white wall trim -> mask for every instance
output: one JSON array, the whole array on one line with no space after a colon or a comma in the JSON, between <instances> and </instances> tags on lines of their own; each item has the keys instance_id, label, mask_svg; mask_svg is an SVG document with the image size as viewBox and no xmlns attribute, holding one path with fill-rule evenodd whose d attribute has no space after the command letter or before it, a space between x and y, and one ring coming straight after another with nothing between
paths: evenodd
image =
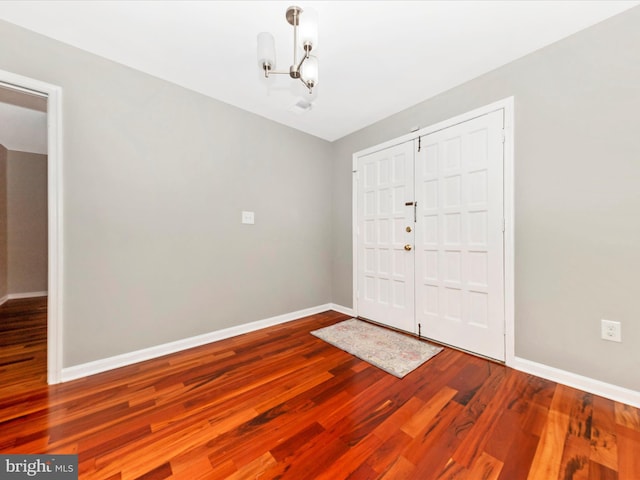
<instances>
[{"instance_id":1,"label":"white wall trim","mask_svg":"<svg viewBox=\"0 0 640 480\"><path fill-rule=\"evenodd\" d=\"M358 167L359 159L362 154L360 153L354 153L352 159L352 306L353 316L357 318L359 309L358 302L358 238L359 234L358 219L358 186L359 180Z\"/></svg>"},{"instance_id":2,"label":"white wall trim","mask_svg":"<svg viewBox=\"0 0 640 480\"><path fill-rule=\"evenodd\" d=\"M387 141L367 148L354 153L353 155L354 163L354 171L357 167L357 158L400 144L417 139L418 137L425 136L450 127L501 109L513 109L514 101L514 97L512 96L497 101L492 103L461 114L396 138Z\"/></svg>"},{"instance_id":3,"label":"white wall trim","mask_svg":"<svg viewBox=\"0 0 640 480\"><path fill-rule=\"evenodd\" d=\"M504 130L505 138L503 154L503 183L504 187L503 194L503 214L505 222L504 241L504 294L505 342L505 362L509 366L515 356L515 191L515 169L514 146L515 133L514 128L514 96L501 100L504 110Z\"/></svg>"},{"instance_id":4,"label":"white wall trim","mask_svg":"<svg viewBox=\"0 0 640 480\"><path fill-rule=\"evenodd\" d=\"M0 306L7 302L9 300L15 299L32 298L39 297L48 296L48 291L43 291L41 292L33 292L15 293L11 293L6 295L0 299Z\"/></svg>"},{"instance_id":5,"label":"white wall trim","mask_svg":"<svg viewBox=\"0 0 640 480\"><path fill-rule=\"evenodd\" d=\"M61 381L65 382L163 356L246 333L331 310L355 317L354 309L331 303L268 318L192 337L148 348L62 369ZM517 370L592 393L619 402L640 408L640 392L635 391L589 378L559 369L514 356L510 366Z\"/></svg>"},{"instance_id":6,"label":"white wall trim","mask_svg":"<svg viewBox=\"0 0 640 480\"><path fill-rule=\"evenodd\" d=\"M340 305L331 303L333 304L330 304L330 309L340 313L354 317L355 315L354 309Z\"/></svg>"},{"instance_id":7,"label":"white wall trim","mask_svg":"<svg viewBox=\"0 0 640 480\"><path fill-rule=\"evenodd\" d=\"M505 143L504 148L504 190L503 195L505 226L504 247L504 267L505 361L509 366L515 356L515 286L515 276L514 193L514 97L512 96L484 106L405 135L354 153L352 159L352 238L353 316L358 316L357 290L358 260L357 244L358 228L357 205L358 174L357 170L359 158L363 156L413 140L490 113L503 109L504 115Z\"/></svg>"},{"instance_id":8,"label":"white wall trim","mask_svg":"<svg viewBox=\"0 0 640 480\"><path fill-rule=\"evenodd\" d=\"M518 357L514 357L512 364L510 366L517 370L540 377L594 394L638 408L640 408L640 392L604 382L570 372Z\"/></svg>"},{"instance_id":9,"label":"white wall trim","mask_svg":"<svg viewBox=\"0 0 640 480\"><path fill-rule=\"evenodd\" d=\"M32 298L39 297L48 296L48 292L46 291L42 291L38 292L33 292L15 293L11 293L6 296L6 300L17 299Z\"/></svg>"},{"instance_id":10,"label":"white wall trim","mask_svg":"<svg viewBox=\"0 0 640 480\"><path fill-rule=\"evenodd\" d=\"M63 321L63 217L63 179L62 168L63 164L62 95L62 88L58 86L6 71L0 69L0 83L9 88L15 87L19 90L25 89L47 95L48 186L48 291L47 334L47 379L49 384L60 383L62 367L63 337L62 331Z\"/></svg>"},{"instance_id":11,"label":"white wall trim","mask_svg":"<svg viewBox=\"0 0 640 480\"><path fill-rule=\"evenodd\" d=\"M61 380L64 382L92 375L139 362L152 359L228 338L287 322L299 319L303 317L320 313L334 309L332 304L325 304L244 324L219 330L196 336L151 347L65 368L62 369Z\"/></svg>"}]
</instances>

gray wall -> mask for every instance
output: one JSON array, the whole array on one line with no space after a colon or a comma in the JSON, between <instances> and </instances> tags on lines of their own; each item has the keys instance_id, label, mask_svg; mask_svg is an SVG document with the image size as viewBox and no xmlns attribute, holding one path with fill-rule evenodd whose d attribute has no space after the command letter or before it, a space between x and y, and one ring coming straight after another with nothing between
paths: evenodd
<instances>
[{"instance_id":1,"label":"gray wall","mask_svg":"<svg viewBox=\"0 0 640 480\"><path fill-rule=\"evenodd\" d=\"M8 293L8 270L7 219L7 149L2 145L0 145L0 300L4 298Z\"/></svg>"},{"instance_id":2,"label":"gray wall","mask_svg":"<svg viewBox=\"0 0 640 480\"><path fill-rule=\"evenodd\" d=\"M331 161L331 145L327 142L1 21L0 35L6 48L0 49L0 68L63 87L64 142L63 146L64 218L64 363L66 367L327 303L331 301ZM241 210L256 211L256 225L249 226L240 223Z\"/></svg>"},{"instance_id":3,"label":"gray wall","mask_svg":"<svg viewBox=\"0 0 640 480\"><path fill-rule=\"evenodd\" d=\"M348 306L352 305L351 242L351 153L408 133L412 125L426 126L512 95L515 99L515 334L517 356L635 390L640 390L640 311L638 273L640 269L640 121L640 8L636 8L527 56L335 142L334 146L333 247L333 302ZM622 321L623 343L611 343L599 339L601 318Z\"/></svg>"},{"instance_id":4,"label":"gray wall","mask_svg":"<svg viewBox=\"0 0 640 480\"><path fill-rule=\"evenodd\" d=\"M7 188L8 246L8 290L10 294L41 292L47 291L47 155L7 150Z\"/></svg>"}]
</instances>

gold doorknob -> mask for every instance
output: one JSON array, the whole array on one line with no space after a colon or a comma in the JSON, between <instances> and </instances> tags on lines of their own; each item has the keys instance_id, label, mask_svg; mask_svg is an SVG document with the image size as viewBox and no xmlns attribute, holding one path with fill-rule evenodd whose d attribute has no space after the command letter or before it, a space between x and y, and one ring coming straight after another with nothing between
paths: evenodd
<instances>
[{"instance_id":1,"label":"gold doorknob","mask_svg":"<svg viewBox=\"0 0 640 480\"><path fill-rule=\"evenodd\" d=\"M406 232L409 233L412 231L411 227L409 226L406 227Z\"/></svg>"},{"instance_id":2,"label":"gold doorknob","mask_svg":"<svg viewBox=\"0 0 640 480\"><path fill-rule=\"evenodd\" d=\"M412 250L412 246L410 244L406 244L404 247L405 250L408 251Z\"/></svg>"}]
</instances>

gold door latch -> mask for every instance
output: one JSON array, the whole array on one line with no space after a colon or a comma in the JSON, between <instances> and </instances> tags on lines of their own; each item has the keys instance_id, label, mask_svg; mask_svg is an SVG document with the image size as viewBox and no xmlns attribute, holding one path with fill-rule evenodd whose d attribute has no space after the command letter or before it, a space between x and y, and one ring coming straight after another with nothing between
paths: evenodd
<instances>
[{"instance_id":1,"label":"gold door latch","mask_svg":"<svg viewBox=\"0 0 640 480\"><path fill-rule=\"evenodd\" d=\"M412 246L410 244L406 244L404 247L404 250L408 251L412 250Z\"/></svg>"}]
</instances>

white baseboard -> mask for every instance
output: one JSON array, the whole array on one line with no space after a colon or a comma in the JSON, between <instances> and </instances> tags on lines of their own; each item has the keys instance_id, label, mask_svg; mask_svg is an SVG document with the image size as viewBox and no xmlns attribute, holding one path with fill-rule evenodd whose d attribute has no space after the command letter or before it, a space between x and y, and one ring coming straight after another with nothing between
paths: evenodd
<instances>
[{"instance_id":1,"label":"white baseboard","mask_svg":"<svg viewBox=\"0 0 640 480\"><path fill-rule=\"evenodd\" d=\"M330 309L346 315L353 316L351 317L355 316L355 311L351 308L332 303L331 305L330 303Z\"/></svg>"},{"instance_id":2,"label":"white baseboard","mask_svg":"<svg viewBox=\"0 0 640 480\"><path fill-rule=\"evenodd\" d=\"M330 303L269 318L200 335L115 356L65 368L62 369L61 381L65 382L169 354L283 323L329 310L333 310L346 315L354 316L356 312L352 308ZM508 365L514 369L582 390L629 405L640 408L640 392L607 383L518 357L514 357L514 361ZM0 300L0 304L11 298L16 298L9 295Z\"/></svg>"},{"instance_id":3,"label":"white baseboard","mask_svg":"<svg viewBox=\"0 0 640 480\"><path fill-rule=\"evenodd\" d=\"M151 359L221 340L304 317L334 309L332 304L326 304L269 318L200 335L115 356L65 368L62 368L61 381L65 382Z\"/></svg>"},{"instance_id":4,"label":"white baseboard","mask_svg":"<svg viewBox=\"0 0 640 480\"><path fill-rule=\"evenodd\" d=\"M7 302L8 300L17 299L29 298L47 296L49 292L45 291L35 292L15 293L11 293L6 295L0 299L0 306Z\"/></svg>"},{"instance_id":5,"label":"white baseboard","mask_svg":"<svg viewBox=\"0 0 640 480\"><path fill-rule=\"evenodd\" d=\"M640 392L604 382L563 370L521 358L515 357L513 361L509 366L520 371L531 374L559 383L572 387L638 408L640 408Z\"/></svg>"},{"instance_id":6,"label":"white baseboard","mask_svg":"<svg viewBox=\"0 0 640 480\"><path fill-rule=\"evenodd\" d=\"M33 292L15 293L11 293L7 295L7 300L16 299L31 298L38 297L47 296L49 292L45 291L41 291L37 292Z\"/></svg>"}]
</instances>

